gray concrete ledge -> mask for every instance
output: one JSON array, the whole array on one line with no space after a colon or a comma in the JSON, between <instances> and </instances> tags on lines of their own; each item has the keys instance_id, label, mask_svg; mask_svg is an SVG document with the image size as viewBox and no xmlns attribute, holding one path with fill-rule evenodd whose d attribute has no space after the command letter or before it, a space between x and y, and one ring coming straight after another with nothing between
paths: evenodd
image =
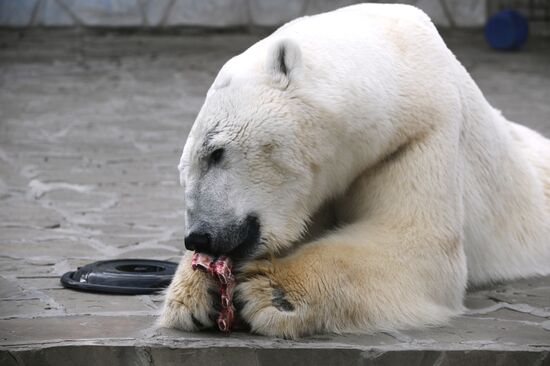
<instances>
[{"instance_id":1,"label":"gray concrete ledge","mask_svg":"<svg viewBox=\"0 0 550 366\"><path fill-rule=\"evenodd\" d=\"M549 364L550 357L548 351L527 351L459 350L453 351L431 350L387 350L376 348L348 348L334 349L331 343L321 348L299 347L256 348L248 346L221 346L199 345L186 347L168 348L163 345L143 346L103 346L99 345L55 346L40 349L11 351L0 353L0 361L3 366L38 365L51 366L64 364L98 366L134 365L138 366L167 365L208 365L270 366L287 365L311 366L334 365L415 365L419 366L438 365L452 366L473 365L539 365L544 366Z\"/></svg>"}]
</instances>

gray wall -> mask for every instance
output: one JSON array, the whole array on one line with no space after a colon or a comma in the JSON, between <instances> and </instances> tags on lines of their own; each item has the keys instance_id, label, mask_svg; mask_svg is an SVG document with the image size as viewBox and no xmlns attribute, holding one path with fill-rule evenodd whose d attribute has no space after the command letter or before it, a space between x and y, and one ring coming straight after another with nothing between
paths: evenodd
<instances>
[{"instance_id":1,"label":"gray wall","mask_svg":"<svg viewBox=\"0 0 550 366\"><path fill-rule=\"evenodd\" d=\"M132 27L161 27L184 26L212 27L221 28L225 27L262 26L270 27L277 26L302 15L320 13L363 1L349 0L0 0L0 26L17 27ZM486 0L410 0L402 2L413 4L421 8L429 14L436 24L444 26L453 25L467 27L483 25L486 15Z\"/></svg>"}]
</instances>

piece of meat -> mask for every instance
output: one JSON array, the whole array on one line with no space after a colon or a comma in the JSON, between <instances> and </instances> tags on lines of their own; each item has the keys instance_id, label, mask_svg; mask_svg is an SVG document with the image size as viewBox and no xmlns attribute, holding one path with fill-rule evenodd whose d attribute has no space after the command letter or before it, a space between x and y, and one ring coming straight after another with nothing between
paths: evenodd
<instances>
[{"instance_id":1,"label":"piece of meat","mask_svg":"<svg viewBox=\"0 0 550 366\"><path fill-rule=\"evenodd\" d=\"M226 256L221 256L216 258L206 254L195 252L192 259L192 269L210 273L214 278L220 289L221 299L221 310L218 316L217 321L218 328L224 332L230 332L233 326L234 318L233 295L233 291L236 283L234 275L232 273L232 262L230 258Z\"/></svg>"}]
</instances>

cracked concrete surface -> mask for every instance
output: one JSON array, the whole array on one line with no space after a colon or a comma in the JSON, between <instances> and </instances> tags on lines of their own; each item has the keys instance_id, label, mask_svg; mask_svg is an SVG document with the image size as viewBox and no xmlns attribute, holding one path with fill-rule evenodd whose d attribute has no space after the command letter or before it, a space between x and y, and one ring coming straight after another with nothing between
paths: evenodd
<instances>
[{"instance_id":1,"label":"cracked concrete surface","mask_svg":"<svg viewBox=\"0 0 550 366\"><path fill-rule=\"evenodd\" d=\"M24 33L0 31L0 365L40 364L137 365L199 363L253 365L298 364L302 365L363 364L459 365L463 364L550 365L550 277L527 279L469 291L466 301L469 311L442 328L371 335L325 335L290 341L239 333L227 337L218 333L186 333L153 327L162 300L161 296L123 296L80 293L61 288L58 277L65 272L95 260L132 257L177 260L183 251L182 193L179 187L176 166L184 142L207 89L219 68L227 59L257 41L262 35L224 34L136 34L37 30ZM532 39L523 53L495 53L486 47L478 33L453 32L444 34L450 46L472 74L491 102L511 120L526 124L550 137L550 48L548 39Z\"/></svg>"}]
</instances>

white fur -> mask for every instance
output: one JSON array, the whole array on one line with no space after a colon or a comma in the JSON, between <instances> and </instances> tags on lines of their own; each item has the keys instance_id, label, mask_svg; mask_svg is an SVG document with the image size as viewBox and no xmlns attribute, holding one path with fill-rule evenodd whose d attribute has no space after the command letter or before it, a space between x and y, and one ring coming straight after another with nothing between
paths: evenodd
<instances>
[{"instance_id":1,"label":"white fur","mask_svg":"<svg viewBox=\"0 0 550 366\"><path fill-rule=\"evenodd\" d=\"M264 243L257 255L272 255L269 261L253 261L244 266L237 296L246 302L242 314L256 332L291 337L314 332L372 330L436 324L461 311L466 282L477 283L550 273L550 141L535 132L510 122L490 106L471 77L445 45L427 16L415 7L401 5L364 4L293 21L225 64L212 86L186 144L180 166L188 207L201 200L205 218L210 215L222 225L226 217L254 211L260 218ZM201 147L212 128L217 127L211 143L226 147L228 154L223 167L207 174L201 166ZM298 247L323 204L336 216L338 228ZM278 310L270 303L270 285L282 288L297 309L289 313ZM283 48L286 73L280 71L278 53ZM188 329L186 325L164 319L163 324ZM276 258L284 249L291 253L284 258ZM177 280L171 287L186 286L186 282ZM180 310L185 313L192 307L184 302Z\"/></svg>"}]
</instances>

